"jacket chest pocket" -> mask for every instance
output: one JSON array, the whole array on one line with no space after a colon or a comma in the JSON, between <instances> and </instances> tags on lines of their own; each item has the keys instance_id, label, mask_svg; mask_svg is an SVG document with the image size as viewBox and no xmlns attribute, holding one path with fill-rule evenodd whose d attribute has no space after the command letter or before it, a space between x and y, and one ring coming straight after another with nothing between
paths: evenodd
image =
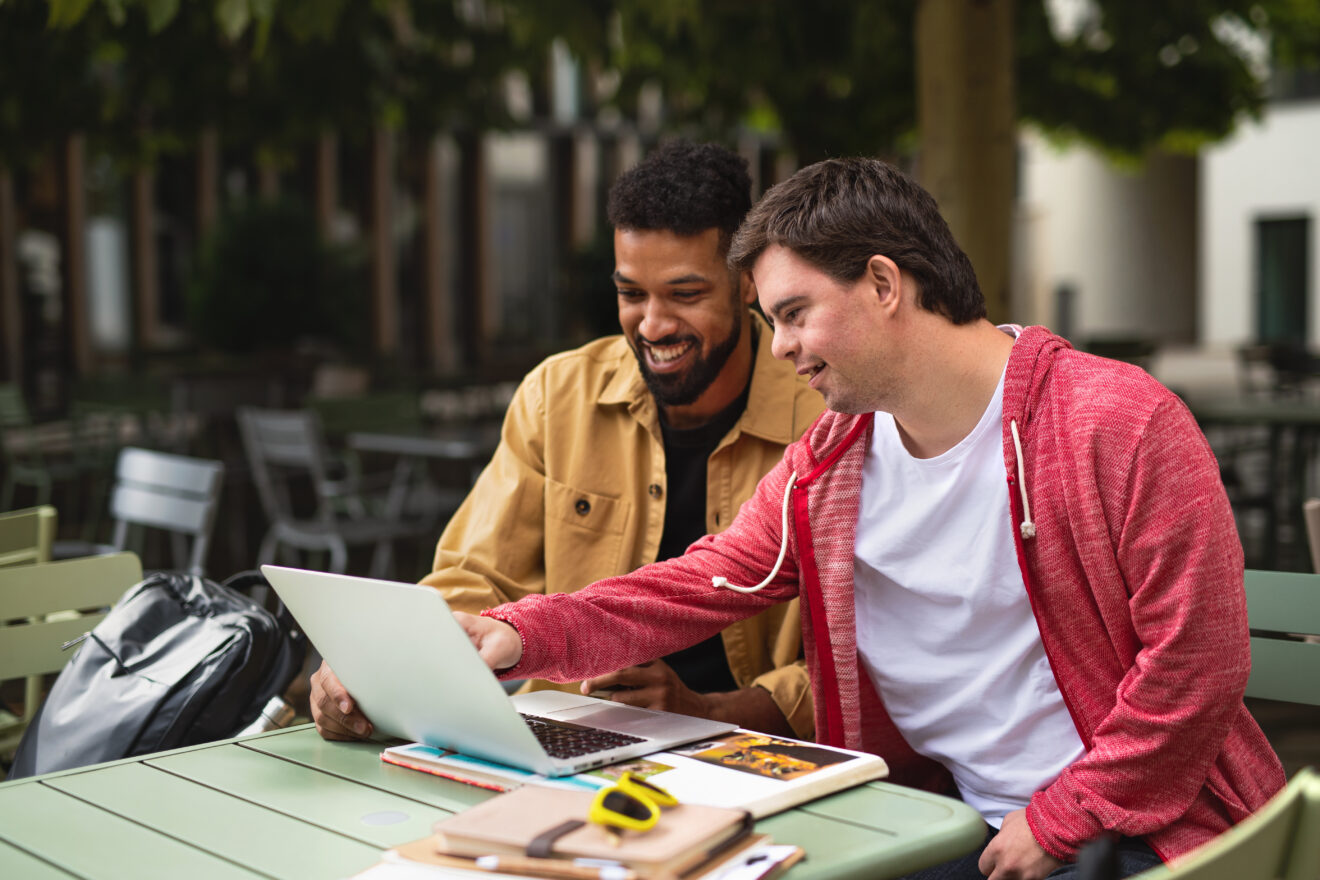
<instances>
[{"instance_id":1,"label":"jacket chest pocket","mask_svg":"<svg viewBox=\"0 0 1320 880\"><path fill-rule=\"evenodd\" d=\"M548 479L545 485L546 523L545 548L547 592L571 591L598 580L626 572L624 538L631 505L625 500L585 491Z\"/></svg>"}]
</instances>

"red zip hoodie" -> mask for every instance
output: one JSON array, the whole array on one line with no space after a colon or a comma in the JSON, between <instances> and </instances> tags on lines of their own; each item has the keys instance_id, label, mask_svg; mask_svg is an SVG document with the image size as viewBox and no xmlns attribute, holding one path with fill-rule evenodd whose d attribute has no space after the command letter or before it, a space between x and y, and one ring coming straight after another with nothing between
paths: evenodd
<instances>
[{"instance_id":1,"label":"red zip hoodie","mask_svg":"<svg viewBox=\"0 0 1320 880\"><path fill-rule=\"evenodd\" d=\"M1202 844L1259 807L1285 784L1282 766L1241 700L1250 666L1241 547L1213 454L1182 401L1137 367L1079 353L1043 328L1032 327L1017 338L1005 370L1003 449L1019 563L1047 656L1087 753L1031 799L1026 815L1038 843L1056 858L1072 859L1082 844L1106 831L1145 839L1166 860ZM893 781L940 791L952 785L945 768L914 753L896 730L858 661L854 615L853 556L862 474L873 417L826 412L761 483L728 530L695 542L687 554L571 593L532 597L485 612L515 625L524 641L524 657L502 676L581 680L691 645L771 603L801 598L804 650L815 696L817 737L821 742L875 752L887 760ZM783 563L764 589L747 595L713 586L712 575L738 584L757 584L773 567L783 549Z\"/></svg>"}]
</instances>

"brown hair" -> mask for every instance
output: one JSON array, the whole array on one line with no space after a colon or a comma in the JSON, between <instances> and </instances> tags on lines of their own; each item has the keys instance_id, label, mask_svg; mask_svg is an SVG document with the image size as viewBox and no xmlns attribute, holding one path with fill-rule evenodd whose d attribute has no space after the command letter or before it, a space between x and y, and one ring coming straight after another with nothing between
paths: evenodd
<instances>
[{"instance_id":1,"label":"brown hair","mask_svg":"<svg viewBox=\"0 0 1320 880\"><path fill-rule=\"evenodd\" d=\"M932 196L907 175L878 159L846 158L819 161L771 188L750 211L733 239L728 258L731 268L748 272L769 245L784 246L841 284L859 280L873 254L886 256L919 283L918 304L923 308L943 315L960 325L986 316L985 300L968 257L956 243Z\"/></svg>"}]
</instances>

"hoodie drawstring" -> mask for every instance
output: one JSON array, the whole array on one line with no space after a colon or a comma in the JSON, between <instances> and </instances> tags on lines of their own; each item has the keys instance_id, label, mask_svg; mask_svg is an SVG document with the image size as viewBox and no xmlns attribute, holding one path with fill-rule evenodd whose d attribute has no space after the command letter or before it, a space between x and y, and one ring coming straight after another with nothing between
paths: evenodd
<instances>
[{"instance_id":1,"label":"hoodie drawstring","mask_svg":"<svg viewBox=\"0 0 1320 880\"><path fill-rule=\"evenodd\" d=\"M1015 447L1018 484L1023 510L1023 519L1020 525L1020 530L1023 540L1034 538L1036 534L1035 524L1031 519L1029 501L1025 483L1023 453L1016 420L1010 420L1010 427Z\"/></svg>"},{"instance_id":2,"label":"hoodie drawstring","mask_svg":"<svg viewBox=\"0 0 1320 880\"><path fill-rule=\"evenodd\" d=\"M767 576L760 584L750 587L739 586L731 583L723 576L716 576L712 578L712 585L717 588L725 588L743 593L753 593L762 589L770 583L777 574L784 560L788 545L788 513L791 494L796 478L796 470L790 476L785 489L782 507L781 532L781 545L779 554L773 568Z\"/></svg>"}]
</instances>

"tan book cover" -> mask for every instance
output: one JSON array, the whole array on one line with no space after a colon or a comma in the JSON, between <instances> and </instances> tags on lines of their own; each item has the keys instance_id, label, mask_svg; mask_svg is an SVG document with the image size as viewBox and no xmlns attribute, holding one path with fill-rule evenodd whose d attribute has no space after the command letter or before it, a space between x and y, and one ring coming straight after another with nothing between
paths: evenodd
<instances>
[{"instance_id":1,"label":"tan book cover","mask_svg":"<svg viewBox=\"0 0 1320 880\"><path fill-rule=\"evenodd\" d=\"M657 825L645 832L623 831L616 835L599 825L587 822L555 838L550 852L556 857L605 859L620 862L643 876L677 875L713 857L722 846L751 833L750 815L745 810L680 803L663 811ZM501 794L439 822L433 827L440 852L456 856L523 855L534 839L572 820L585 820L594 795L589 792L568 791L532 785Z\"/></svg>"}]
</instances>

